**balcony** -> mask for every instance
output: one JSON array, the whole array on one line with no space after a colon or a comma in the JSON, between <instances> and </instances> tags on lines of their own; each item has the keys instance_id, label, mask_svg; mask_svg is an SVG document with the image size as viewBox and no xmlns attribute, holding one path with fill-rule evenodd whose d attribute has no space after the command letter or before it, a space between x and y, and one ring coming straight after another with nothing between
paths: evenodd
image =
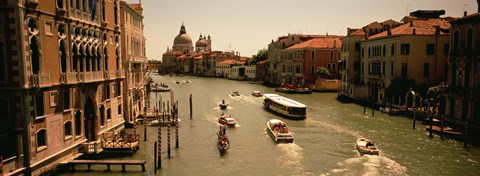
<instances>
[{"instance_id":1,"label":"balcony","mask_svg":"<svg viewBox=\"0 0 480 176\"><path fill-rule=\"evenodd\" d=\"M116 70L116 74L115 75L117 79L124 79L125 78L124 71L125 70Z\"/></svg>"},{"instance_id":2,"label":"balcony","mask_svg":"<svg viewBox=\"0 0 480 176\"><path fill-rule=\"evenodd\" d=\"M111 79L110 78L110 76L109 71L103 71L103 76L105 80Z\"/></svg>"},{"instance_id":3,"label":"balcony","mask_svg":"<svg viewBox=\"0 0 480 176\"><path fill-rule=\"evenodd\" d=\"M84 143L84 153L89 154L97 154L103 151L102 145L103 147L103 142L101 141L92 141L94 142Z\"/></svg>"},{"instance_id":4,"label":"balcony","mask_svg":"<svg viewBox=\"0 0 480 176\"><path fill-rule=\"evenodd\" d=\"M61 77L60 82L62 84L76 84L78 81L78 77L77 73L73 72L68 72L70 73L61 73Z\"/></svg>"},{"instance_id":5,"label":"balcony","mask_svg":"<svg viewBox=\"0 0 480 176\"><path fill-rule=\"evenodd\" d=\"M85 72L79 73L79 81L82 82L86 83L102 81L104 80L104 77L103 72L99 71L95 71L97 72Z\"/></svg>"},{"instance_id":6,"label":"balcony","mask_svg":"<svg viewBox=\"0 0 480 176\"><path fill-rule=\"evenodd\" d=\"M30 77L30 86L33 87L45 87L50 86L50 73L42 73L38 74L32 74Z\"/></svg>"},{"instance_id":7,"label":"balcony","mask_svg":"<svg viewBox=\"0 0 480 176\"><path fill-rule=\"evenodd\" d=\"M133 56L129 56L129 61L132 62L136 62L141 63L146 62L146 57Z\"/></svg>"}]
</instances>

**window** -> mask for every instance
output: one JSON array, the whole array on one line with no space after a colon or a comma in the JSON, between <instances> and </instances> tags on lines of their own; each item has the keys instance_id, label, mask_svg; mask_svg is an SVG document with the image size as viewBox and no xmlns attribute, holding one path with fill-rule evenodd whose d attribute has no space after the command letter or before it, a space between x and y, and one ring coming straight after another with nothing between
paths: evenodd
<instances>
[{"instance_id":1,"label":"window","mask_svg":"<svg viewBox=\"0 0 480 176\"><path fill-rule=\"evenodd\" d=\"M56 91L53 91L49 92L49 97L50 107L55 107L58 103L57 104L58 99L57 94L58 96L58 92Z\"/></svg>"},{"instance_id":2,"label":"window","mask_svg":"<svg viewBox=\"0 0 480 176\"><path fill-rule=\"evenodd\" d=\"M393 43L391 46L391 56L394 56L395 52L395 46Z\"/></svg>"},{"instance_id":3,"label":"window","mask_svg":"<svg viewBox=\"0 0 480 176\"><path fill-rule=\"evenodd\" d=\"M64 125L64 136L65 140L66 140L72 137L72 122L70 121L66 121Z\"/></svg>"},{"instance_id":4,"label":"window","mask_svg":"<svg viewBox=\"0 0 480 176\"><path fill-rule=\"evenodd\" d=\"M336 64L332 64L332 69L335 70L336 68Z\"/></svg>"},{"instance_id":5,"label":"window","mask_svg":"<svg viewBox=\"0 0 480 176\"><path fill-rule=\"evenodd\" d=\"M383 45L383 56L386 56L386 47L387 46Z\"/></svg>"},{"instance_id":6,"label":"window","mask_svg":"<svg viewBox=\"0 0 480 176\"><path fill-rule=\"evenodd\" d=\"M107 121L110 121L111 119L112 114L111 116L111 110L109 107L107 110Z\"/></svg>"},{"instance_id":7,"label":"window","mask_svg":"<svg viewBox=\"0 0 480 176\"><path fill-rule=\"evenodd\" d=\"M449 44L444 44L443 53L444 55L448 55L449 51Z\"/></svg>"},{"instance_id":8,"label":"window","mask_svg":"<svg viewBox=\"0 0 480 176\"><path fill-rule=\"evenodd\" d=\"M391 65L391 75L394 76L394 62L392 62Z\"/></svg>"},{"instance_id":9,"label":"window","mask_svg":"<svg viewBox=\"0 0 480 176\"><path fill-rule=\"evenodd\" d=\"M312 66L311 69L311 74L314 74L315 72L315 66Z\"/></svg>"},{"instance_id":10,"label":"window","mask_svg":"<svg viewBox=\"0 0 480 176\"><path fill-rule=\"evenodd\" d=\"M362 48L361 55L362 59L364 56L364 48Z\"/></svg>"},{"instance_id":11,"label":"window","mask_svg":"<svg viewBox=\"0 0 480 176\"><path fill-rule=\"evenodd\" d=\"M459 31L455 31L454 34L453 42L453 46L452 50L456 51L457 50L459 49Z\"/></svg>"},{"instance_id":12,"label":"window","mask_svg":"<svg viewBox=\"0 0 480 176\"><path fill-rule=\"evenodd\" d=\"M30 41L30 49L31 55L32 73L35 74L39 74L40 70L40 49L38 43L39 45L38 38L35 36L33 36Z\"/></svg>"},{"instance_id":13,"label":"window","mask_svg":"<svg viewBox=\"0 0 480 176\"><path fill-rule=\"evenodd\" d=\"M81 113L78 109L77 111L76 109L74 117L75 119L75 135L77 136L81 136L81 130L82 122L81 124L82 120Z\"/></svg>"},{"instance_id":14,"label":"window","mask_svg":"<svg viewBox=\"0 0 480 176\"><path fill-rule=\"evenodd\" d=\"M426 47L426 55L433 55L435 51L435 44L427 44Z\"/></svg>"},{"instance_id":15,"label":"window","mask_svg":"<svg viewBox=\"0 0 480 176\"><path fill-rule=\"evenodd\" d=\"M358 43L355 43L355 51L359 51L360 49L360 43L356 42Z\"/></svg>"},{"instance_id":16,"label":"window","mask_svg":"<svg viewBox=\"0 0 480 176\"><path fill-rule=\"evenodd\" d=\"M105 9L106 11L105 4L105 0L102 0L101 5L102 11L101 9L102 13L102 19L105 23L106 19L106 14Z\"/></svg>"},{"instance_id":17,"label":"window","mask_svg":"<svg viewBox=\"0 0 480 176\"><path fill-rule=\"evenodd\" d=\"M43 91L42 93L36 94L35 97L35 103L36 113L36 117L43 116L44 114L44 96Z\"/></svg>"},{"instance_id":18,"label":"window","mask_svg":"<svg viewBox=\"0 0 480 176\"><path fill-rule=\"evenodd\" d=\"M402 63L402 78L406 79L408 75L407 70L407 63Z\"/></svg>"},{"instance_id":19,"label":"window","mask_svg":"<svg viewBox=\"0 0 480 176\"><path fill-rule=\"evenodd\" d=\"M105 93L104 91L106 99L110 99L110 86L107 82L107 84L105 84Z\"/></svg>"},{"instance_id":20,"label":"window","mask_svg":"<svg viewBox=\"0 0 480 176\"><path fill-rule=\"evenodd\" d=\"M430 69L429 64L430 63L424 63L424 78L428 78L429 76Z\"/></svg>"},{"instance_id":21,"label":"window","mask_svg":"<svg viewBox=\"0 0 480 176\"><path fill-rule=\"evenodd\" d=\"M311 56L311 60L314 61L315 59L315 53L312 49Z\"/></svg>"},{"instance_id":22,"label":"window","mask_svg":"<svg viewBox=\"0 0 480 176\"><path fill-rule=\"evenodd\" d=\"M117 111L118 117L121 117L122 113L122 105L118 105L118 107Z\"/></svg>"},{"instance_id":23,"label":"window","mask_svg":"<svg viewBox=\"0 0 480 176\"><path fill-rule=\"evenodd\" d=\"M466 49L472 49L473 33L471 28L470 29L469 28L467 32L466 43Z\"/></svg>"},{"instance_id":24,"label":"window","mask_svg":"<svg viewBox=\"0 0 480 176\"><path fill-rule=\"evenodd\" d=\"M384 62L383 61L382 68L382 72L384 76L385 74L386 70L385 72L385 67L386 63Z\"/></svg>"},{"instance_id":25,"label":"window","mask_svg":"<svg viewBox=\"0 0 480 176\"><path fill-rule=\"evenodd\" d=\"M47 134L46 129L41 129L37 132L36 136L37 146L37 151L40 151L46 149L47 145Z\"/></svg>"},{"instance_id":26,"label":"window","mask_svg":"<svg viewBox=\"0 0 480 176\"><path fill-rule=\"evenodd\" d=\"M105 126L105 109L104 105L101 105L100 108L100 124L101 126Z\"/></svg>"},{"instance_id":27,"label":"window","mask_svg":"<svg viewBox=\"0 0 480 176\"><path fill-rule=\"evenodd\" d=\"M333 51L330 51L330 60L333 60L334 55Z\"/></svg>"},{"instance_id":28,"label":"window","mask_svg":"<svg viewBox=\"0 0 480 176\"><path fill-rule=\"evenodd\" d=\"M45 21L44 24L45 31L45 35L49 36L53 36L53 27L52 29L53 25L53 22L51 21Z\"/></svg>"},{"instance_id":29,"label":"window","mask_svg":"<svg viewBox=\"0 0 480 176\"><path fill-rule=\"evenodd\" d=\"M115 96L117 97L121 96L121 83L119 82L118 81L115 85Z\"/></svg>"},{"instance_id":30,"label":"window","mask_svg":"<svg viewBox=\"0 0 480 176\"><path fill-rule=\"evenodd\" d=\"M368 51L368 57L372 56L371 55L371 48L369 46Z\"/></svg>"},{"instance_id":31,"label":"window","mask_svg":"<svg viewBox=\"0 0 480 176\"><path fill-rule=\"evenodd\" d=\"M65 43L63 40L60 42L59 51L61 66L61 71L62 73L66 73L67 69L67 54L65 44Z\"/></svg>"},{"instance_id":32,"label":"window","mask_svg":"<svg viewBox=\"0 0 480 176\"><path fill-rule=\"evenodd\" d=\"M57 8L59 8L63 9L64 8L63 4L63 0L57 0Z\"/></svg>"},{"instance_id":33,"label":"window","mask_svg":"<svg viewBox=\"0 0 480 176\"><path fill-rule=\"evenodd\" d=\"M6 60L4 54L3 47L4 49L3 43L0 42L0 81L2 81L6 79Z\"/></svg>"},{"instance_id":34,"label":"window","mask_svg":"<svg viewBox=\"0 0 480 176\"><path fill-rule=\"evenodd\" d=\"M114 21L115 25L118 25L118 4L117 0L115 0L114 5Z\"/></svg>"},{"instance_id":35,"label":"window","mask_svg":"<svg viewBox=\"0 0 480 176\"><path fill-rule=\"evenodd\" d=\"M401 44L401 55L409 55L410 54L409 50L410 52L410 44Z\"/></svg>"}]
</instances>

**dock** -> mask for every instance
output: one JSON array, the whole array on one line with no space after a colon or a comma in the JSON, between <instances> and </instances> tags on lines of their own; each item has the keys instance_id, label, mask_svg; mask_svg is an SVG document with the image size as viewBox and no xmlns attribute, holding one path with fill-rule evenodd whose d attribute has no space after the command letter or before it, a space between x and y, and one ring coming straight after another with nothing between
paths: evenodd
<instances>
[{"instance_id":1,"label":"dock","mask_svg":"<svg viewBox=\"0 0 480 176\"><path fill-rule=\"evenodd\" d=\"M89 172L91 169L91 165L105 165L107 166L107 170L110 171L110 166L113 165L121 165L122 167L122 172L125 172L125 166L128 165L140 165L142 168L142 172L145 172L145 168L146 160L73 160L67 163L72 169L73 170L75 170L75 166L78 165L82 164L87 165Z\"/></svg>"},{"instance_id":2,"label":"dock","mask_svg":"<svg viewBox=\"0 0 480 176\"><path fill-rule=\"evenodd\" d=\"M463 133L461 132L456 131L449 127L444 127L443 132L443 134L451 138L455 139L459 139L461 140L463 136ZM437 126L432 126L432 132L439 134L442 134L441 127ZM430 131L430 127L429 126L425 126L426 130L429 131Z\"/></svg>"}]
</instances>

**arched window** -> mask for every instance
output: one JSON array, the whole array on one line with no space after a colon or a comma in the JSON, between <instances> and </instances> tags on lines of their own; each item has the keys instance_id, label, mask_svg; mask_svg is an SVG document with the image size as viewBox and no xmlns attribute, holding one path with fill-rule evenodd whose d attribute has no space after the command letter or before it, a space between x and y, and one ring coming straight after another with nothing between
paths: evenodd
<instances>
[{"instance_id":1,"label":"arched window","mask_svg":"<svg viewBox=\"0 0 480 176\"><path fill-rule=\"evenodd\" d=\"M79 70L78 66L79 58L78 49L77 44L74 43L72 46L72 67L74 72L80 71Z\"/></svg>"},{"instance_id":2,"label":"arched window","mask_svg":"<svg viewBox=\"0 0 480 176\"><path fill-rule=\"evenodd\" d=\"M63 0L57 0L57 8L59 8L63 9L64 8L63 4Z\"/></svg>"},{"instance_id":3,"label":"arched window","mask_svg":"<svg viewBox=\"0 0 480 176\"><path fill-rule=\"evenodd\" d=\"M108 71L109 64L108 63L108 59L109 61L108 56L108 52L106 44L104 47L104 67L105 71Z\"/></svg>"},{"instance_id":4,"label":"arched window","mask_svg":"<svg viewBox=\"0 0 480 176\"><path fill-rule=\"evenodd\" d=\"M76 110L74 115L75 121L75 135L77 136L81 136L81 134L82 128L81 130L82 123L81 112L78 110Z\"/></svg>"},{"instance_id":5,"label":"arched window","mask_svg":"<svg viewBox=\"0 0 480 176\"><path fill-rule=\"evenodd\" d=\"M119 49L117 46L115 54L116 60L116 70L120 70L120 56Z\"/></svg>"},{"instance_id":6,"label":"arched window","mask_svg":"<svg viewBox=\"0 0 480 176\"><path fill-rule=\"evenodd\" d=\"M84 67L85 53L85 47L81 45L79 47L79 58L78 56L79 60L78 58L79 66L79 72L83 72L85 71Z\"/></svg>"},{"instance_id":7,"label":"arched window","mask_svg":"<svg viewBox=\"0 0 480 176\"><path fill-rule=\"evenodd\" d=\"M104 105L101 105L100 108L100 120L101 126L105 126L105 109Z\"/></svg>"},{"instance_id":8,"label":"arched window","mask_svg":"<svg viewBox=\"0 0 480 176\"><path fill-rule=\"evenodd\" d=\"M73 137L72 136L72 123L69 119L69 121L66 121L64 124L64 137L65 139Z\"/></svg>"},{"instance_id":9,"label":"arched window","mask_svg":"<svg viewBox=\"0 0 480 176\"><path fill-rule=\"evenodd\" d=\"M102 0L101 5L102 10L101 8L102 14L102 19L105 23L106 19L106 14L105 9L106 11L105 4L105 0Z\"/></svg>"},{"instance_id":10,"label":"arched window","mask_svg":"<svg viewBox=\"0 0 480 176\"><path fill-rule=\"evenodd\" d=\"M117 25L118 25L118 2L119 1L115 0L114 5L114 24Z\"/></svg>"},{"instance_id":11,"label":"arched window","mask_svg":"<svg viewBox=\"0 0 480 176\"><path fill-rule=\"evenodd\" d=\"M62 73L66 73L67 71L67 53L65 43L62 39L59 44L60 45L59 48L59 52L61 67L61 71Z\"/></svg>"},{"instance_id":12,"label":"arched window","mask_svg":"<svg viewBox=\"0 0 480 176\"><path fill-rule=\"evenodd\" d=\"M40 72L40 55L39 42L37 37L36 36L32 36L32 37L30 40L30 51L31 55L32 73L35 74L39 74Z\"/></svg>"},{"instance_id":13,"label":"arched window","mask_svg":"<svg viewBox=\"0 0 480 176\"><path fill-rule=\"evenodd\" d=\"M86 70L87 72L91 71L91 62L92 58L90 54L91 53L90 48L88 45L85 45L85 52L86 50L85 55Z\"/></svg>"},{"instance_id":14,"label":"arched window","mask_svg":"<svg viewBox=\"0 0 480 176\"><path fill-rule=\"evenodd\" d=\"M41 130L37 131L36 135L37 147L37 151L40 150L42 150L47 147L47 130L45 129L39 129Z\"/></svg>"}]
</instances>

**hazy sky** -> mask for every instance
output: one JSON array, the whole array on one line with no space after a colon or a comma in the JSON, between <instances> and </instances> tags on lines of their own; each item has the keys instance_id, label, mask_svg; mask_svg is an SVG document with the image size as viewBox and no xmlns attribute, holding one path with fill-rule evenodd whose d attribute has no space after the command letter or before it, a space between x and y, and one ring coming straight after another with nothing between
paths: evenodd
<instances>
[{"instance_id":1,"label":"hazy sky","mask_svg":"<svg viewBox=\"0 0 480 176\"><path fill-rule=\"evenodd\" d=\"M427 10L438 9L445 9L446 16L461 17L466 10L470 14L477 11L477 0L142 0L144 11L144 19L147 55L148 59L160 60L167 47L172 47L174 38L179 32L182 21L185 25L187 33L192 39L194 45L200 34L210 34L212 38L212 50L236 50L243 56L251 56L261 49L267 47L271 40L289 33L316 34L325 34L346 35L347 27L357 28L362 27L374 21L382 22L388 19L399 21L409 12L421 9ZM132 2L138 3L138 0L126 0Z\"/></svg>"}]
</instances>

